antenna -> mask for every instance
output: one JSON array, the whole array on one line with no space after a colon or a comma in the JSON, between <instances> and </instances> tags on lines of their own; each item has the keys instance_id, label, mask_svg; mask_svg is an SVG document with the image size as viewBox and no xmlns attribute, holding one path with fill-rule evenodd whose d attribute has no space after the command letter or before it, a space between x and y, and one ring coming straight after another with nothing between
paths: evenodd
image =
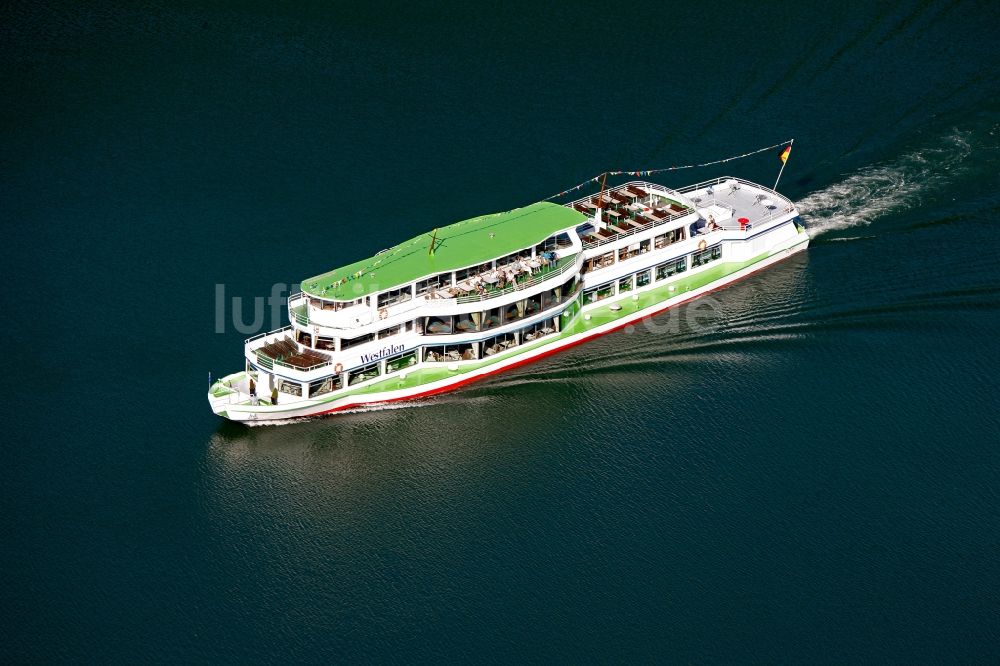
<instances>
[{"instance_id":1,"label":"antenna","mask_svg":"<svg viewBox=\"0 0 1000 666\"><path fill-rule=\"evenodd\" d=\"M436 242L436 235L437 231L436 227L433 231L432 237L430 245L428 254L433 256Z\"/></svg>"}]
</instances>

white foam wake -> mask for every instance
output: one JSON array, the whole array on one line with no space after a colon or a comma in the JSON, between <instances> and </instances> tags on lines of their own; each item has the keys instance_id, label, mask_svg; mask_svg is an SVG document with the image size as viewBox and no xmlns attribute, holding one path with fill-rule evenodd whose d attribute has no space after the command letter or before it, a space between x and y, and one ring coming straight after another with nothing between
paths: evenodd
<instances>
[{"instance_id":1,"label":"white foam wake","mask_svg":"<svg viewBox=\"0 0 1000 666\"><path fill-rule=\"evenodd\" d=\"M921 149L907 154L892 163L867 167L824 189L811 193L797 203L810 234L814 237L832 231L865 225L887 214L907 210L919 204L926 193L947 183L955 177L972 150L967 133L956 131L944 139L941 145Z\"/></svg>"}]
</instances>

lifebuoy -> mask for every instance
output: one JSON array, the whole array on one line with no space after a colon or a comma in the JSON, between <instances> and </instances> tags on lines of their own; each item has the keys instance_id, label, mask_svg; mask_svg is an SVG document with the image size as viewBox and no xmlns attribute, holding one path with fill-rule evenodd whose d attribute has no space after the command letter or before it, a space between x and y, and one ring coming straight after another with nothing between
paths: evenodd
<instances>
[{"instance_id":1,"label":"lifebuoy","mask_svg":"<svg viewBox=\"0 0 1000 666\"><path fill-rule=\"evenodd\" d=\"M701 240L698 245L699 250L704 250L707 246L707 241L705 240Z\"/></svg>"},{"instance_id":2,"label":"lifebuoy","mask_svg":"<svg viewBox=\"0 0 1000 666\"><path fill-rule=\"evenodd\" d=\"M387 318L388 314L387 309L383 308L379 310L379 318L383 320Z\"/></svg>"},{"instance_id":3,"label":"lifebuoy","mask_svg":"<svg viewBox=\"0 0 1000 666\"><path fill-rule=\"evenodd\" d=\"M335 373L339 374L343 372L343 364L339 363L337 363L334 367Z\"/></svg>"}]
</instances>

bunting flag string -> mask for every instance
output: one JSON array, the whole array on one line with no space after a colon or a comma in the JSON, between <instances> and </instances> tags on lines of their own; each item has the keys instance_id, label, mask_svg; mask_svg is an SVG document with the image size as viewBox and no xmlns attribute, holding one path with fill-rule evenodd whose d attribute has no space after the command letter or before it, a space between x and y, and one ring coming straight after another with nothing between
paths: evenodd
<instances>
[{"instance_id":1,"label":"bunting flag string","mask_svg":"<svg viewBox=\"0 0 1000 666\"><path fill-rule=\"evenodd\" d=\"M787 140L743 154L703 163L644 170L619 170L606 172L582 182L577 185L545 199L547 201L558 198L579 190L584 187L597 182L605 175L612 176L626 175L640 177L667 172L687 169L704 167L721 164L751 156L788 145L792 140Z\"/></svg>"}]
</instances>

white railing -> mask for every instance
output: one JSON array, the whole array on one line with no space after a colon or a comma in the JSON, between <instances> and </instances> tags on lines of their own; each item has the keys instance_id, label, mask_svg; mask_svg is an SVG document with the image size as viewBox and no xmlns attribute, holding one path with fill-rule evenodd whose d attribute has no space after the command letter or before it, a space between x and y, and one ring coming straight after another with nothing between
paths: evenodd
<instances>
[{"instance_id":1,"label":"white railing","mask_svg":"<svg viewBox=\"0 0 1000 666\"><path fill-rule=\"evenodd\" d=\"M515 281L512 285L500 290L488 292L485 296L480 294L471 294L447 300L451 300L459 304L473 303L503 296L530 288L565 273L571 269L578 269L581 263L582 253L561 259L562 265L558 267L533 276L528 280L522 283Z\"/></svg>"},{"instance_id":2,"label":"white railing","mask_svg":"<svg viewBox=\"0 0 1000 666\"><path fill-rule=\"evenodd\" d=\"M271 335L273 335L287 331L292 330L293 326L289 325L284 327L270 331L262 333L250 338L245 339L245 344L249 344L249 343Z\"/></svg>"},{"instance_id":3,"label":"white railing","mask_svg":"<svg viewBox=\"0 0 1000 666\"><path fill-rule=\"evenodd\" d=\"M633 228L627 231L620 231L611 236L594 241L584 242L583 249L591 249L605 245L616 241L663 225L677 220L687 216L694 212L694 210L686 210L685 212L672 214L660 220L653 221L638 227Z\"/></svg>"},{"instance_id":4,"label":"white railing","mask_svg":"<svg viewBox=\"0 0 1000 666\"><path fill-rule=\"evenodd\" d=\"M663 196L670 197L672 194L682 198L681 192L672 189L665 186L645 181L637 180L617 185L606 190L605 193L613 191L617 191L632 186L648 190L654 189L662 193ZM591 201L598 194L591 194L575 200L565 205L571 208L576 205ZM658 196L654 193L650 193L650 196Z\"/></svg>"},{"instance_id":5,"label":"white railing","mask_svg":"<svg viewBox=\"0 0 1000 666\"><path fill-rule=\"evenodd\" d=\"M773 196L783 202L789 207L794 207L794 205L789 199L770 188L747 180L730 176L723 176L718 178L705 181L682 188L679 192L686 196L692 192L710 187L713 188L712 194L714 199L716 194L715 187L720 186L726 186L734 182L741 186L745 185L761 191Z\"/></svg>"}]
</instances>

